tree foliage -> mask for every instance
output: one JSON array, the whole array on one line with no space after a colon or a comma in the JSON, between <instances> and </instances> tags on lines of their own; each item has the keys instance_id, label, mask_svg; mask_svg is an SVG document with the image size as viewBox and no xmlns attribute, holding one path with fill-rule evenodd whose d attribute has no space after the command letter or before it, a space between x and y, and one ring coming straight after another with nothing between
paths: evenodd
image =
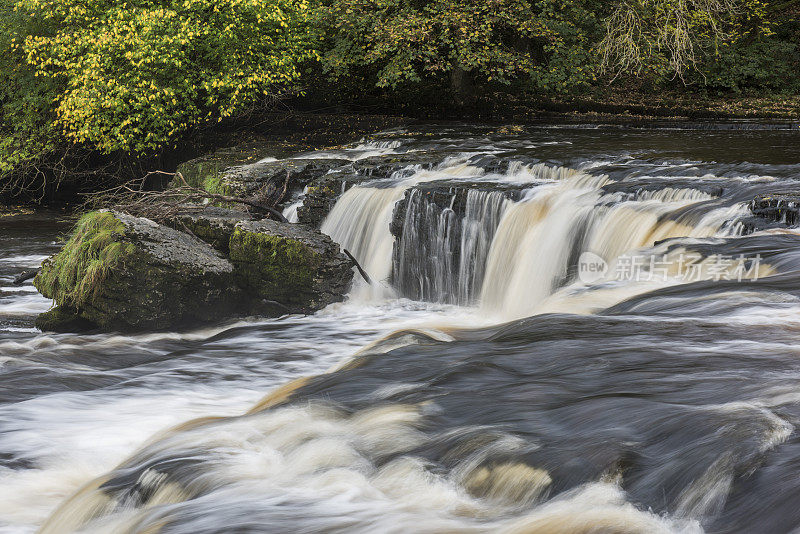
<instances>
[{"instance_id":1,"label":"tree foliage","mask_svg":"<svg viewBox=\"0 0 800 534\"><path fill-rule=\"evenodd\" d=\"M323 63L328 73L338 78L346 76L355 69L365 69L374 72L374 83L381 87L396 88L464 72L480 83L509 84L520 79L533 80L541 86L563 89L584 82L590 74L586 63L592 63L588 53L591 30L597 23L594 13L583 7L585 3L572 0L428 0L333 0L320 7L315 13L316 23L326 41Z\"/></svg>"},{"instance_id":2,"label":"tree foliage","mask_svg":"<svg viewBox=\"0 0 800 534\"><path fill-rule=\"evenodd\" d=\"M800 0L396 0L3 0L0 7L0 191L24 189L31 176L44 176L42 162L70 167L63 156L76 148L94 154L119 154L132 158L164 151L201 126L243 114L284 94L300 94L302 87L338 87L335 98L344 96L357 103L370 88L413 102L423 94L443 102L496 93L562 95L593 88L621 74L647 80L651 87L687 86L706 91L800 91ZM318 89L316 95L324 105L337 104Z\"/></svg>"},{"instance_id":3,"label":"tree foliage","mask_svg":"<svg viewBox=\"0 0 800 534\"><path fill-rule=\"evenodd\" d=\"M623 72L661 76L674 76L684 80L688 72L703 73L708 64L746 37L769 37L772 33L772 24L768 17L768 4L761 0L621 0L606 21L606 34L598 47L601 54L603 66L618 73Z\"/></svg>"},{"instance_id":4,"label":"tree foliage","mask_svg":"<svg viewBox=\"0 0 800 534\"><path fill-rule=\"evenodd\" d=\"M90 144L106 152L118 150L138 152L157 149L201 122L231 116L260 99L292 86L299 77L298 63L315 56L305 25L307 0L116 0L20 0L15 8L40 23L41 31L26 35L19 45L36 75L54 81L59 87L56 109L57 123L73 142Z\"/></svg>"}]
</instances>

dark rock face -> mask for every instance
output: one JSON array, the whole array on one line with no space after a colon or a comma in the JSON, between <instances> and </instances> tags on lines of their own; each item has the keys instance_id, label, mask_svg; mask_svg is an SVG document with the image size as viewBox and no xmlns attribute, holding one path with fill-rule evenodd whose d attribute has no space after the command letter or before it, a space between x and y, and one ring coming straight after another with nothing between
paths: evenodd
<instances>
[{"instance_id":1,"label":"dark rock face","mask_svg":"<svg viewBox=\"0 0 800 534\"><path fill-rule=\"evenodd\" d=\"M54 299L58 307L42 315L36 323L44 330L73 331L95 326L105 330L125 331L181 327L255 313L271 315L288 312L310 313L344 297L353 275L351 262L327 236L304 226L266 220L254 222L249 215L219 208L207 208L199 212L191 210L176 217L175 224L184 224L194 235L123 213L103 211L85 215L62 251L44 262L33 284L47 297Z\"/></svg>"},{"instance_id":2,"label":"dark rock face","mask_svg":"<svg viewBox=\"0 0 800 534\"><path fill-rule=\"evenodd\" d=\"M351 260L341 253L338 245L325 235L301 225L280 223L269 220L238 222L230 241L230 257L235 266L240 285L259 298L270 301L276 301L291 311L305 313L322 308L334 302L343 300L353 276Z\"/></svg>"},{"instance_id":3,"label":"dark rock face","mask_svg":"<svg viewBox=\"0 0 800 534\"><path fill-rule=\"evenodd\" d=\"M349 165L350 161L334 159L287 159L276 161L270 157L249 161L241 161L226 152L221 155L206 156L184 163L178 167L178 171L190 185L204 189L210 193L247 198L271 206L279 204L293 191L300 190L311 181L323 176L331 170Z\"/></svg>"},{"instance_id":4,"label":"dark rock face","mask_svg":"<svg viewBox=\"0 0 800 534\"><path fill-rule=\"evenodd\" d=\"M277 161L265 161L229 168L219 175L220 186L230 195L265 200L274 200L277 204L284 199L276 197L282 190L290 191L302 188L311 181L326 174L332 169L348 165L350 161L333 159L289 159Z\"/></svg>"},{"instance_id":5,"label":"dark rock face","mask_svg":"<svg viewBox=\"0 0 800 534\"><path fill-rule=\"evenodd\" d=\"M50 310L39 315L36 319L35 326L41 330L61 333L70 332L79 332L88 331L97 328L95 324L80 315L76 309L69 308L68 306L56 306Z\"/></svg>"},{"instance_id":6,"label":"dark rock face","mask_svg":"<svg viewBox=\"0 0 800 534\"><path fill-rule=\"evenodd\" d=\"M396 173L413 166L419 169L428 170L435 168L442 160L441 155L432 155L424 153L415 152L407 154L397 154L367 157L353 162L352 165L354 171L365 179L380 179L387 178Z\"/></svg>"},{"instance_id":7,"label":"dark rock face","mask_svg":"<svg viewBox=\"0 0 800 534\"><path fill-rule=\"evenodd\" d=\"M298 221L302 223L318 229L340 196L351 187L366 180L363 176L356 174L349 168L343 168L325 175L308 184L306 188L302 205L297 210Z\"/></svg>"}]
</instances>

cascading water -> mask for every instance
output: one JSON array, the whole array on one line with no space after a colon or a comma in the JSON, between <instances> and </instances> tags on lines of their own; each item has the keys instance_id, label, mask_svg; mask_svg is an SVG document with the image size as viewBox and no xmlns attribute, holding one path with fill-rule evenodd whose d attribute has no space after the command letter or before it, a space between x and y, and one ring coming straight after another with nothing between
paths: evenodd
<instances>
[{"instance_id":1,"label":"cascading water","mask_svg":"<svg viewBox=\"0 0 800 534\"><path fill-rule=\"evenodd\" d=\"M747 205L757 195L796 195L800 145L791 134L694 132L552 128L502 131L455 126L414 133L392 132L348 149L299 156L347 159L350 174L322 228L351 253L378 284L372 288L358 279L349 299L308 317L253 318L193 331L138 334L44 334L33 328L33 316L51 305L29 286L11 286L12 275L51 254L60 228L36 218L0 221L0 533L218 534L222 532L445 533L687 533L792 532L800 528L800 456L797 333L800 329L800 231L783 214L763 216Z\"/></svg>"},{"instance_id":2,"label":"cascading water","mask_svg":"<svg viewBox=\"0 0 800 534\"><path fill-rule=\"evenodd\" d=\"M399 296L425 301L480 306L484 311L511 319L529 315L559 288L574 279L580 253L592 252L612 264L621 255L673 237L704 237L729 233L729 224L742 210L723 209L700 215L686 208L715 199L712 195L695 189L666 187L653 191L640 191L629 194L605 193L603 187L613 181L604 174L594 175L574 169L536 164L527 167L512 161L505 174L478 171L457 159L455 163L447 161L433 171L401 172L378 186L357 186L342 195L321 228L344 247L352 251L366 269L382 282L380 297L387 297L389 284ZM451 182L456 168L460 173L468 167L471 186L454 187ZM365 296L363 285L355 294Z\"/></svg>"},{"instance_id":3,"label":"cascading water","mask_svg":"<svg viewBox=\"0 0 800 534\"><path fill-rule=\"evenodd\" d=\"M427 199L425 193L413 188L408 196L402 220L401 236L394 249L392 279L400 294L414 299L465 305L473 304L476 299L482 285L489 248L500 220L509 202L507 193L500 191L483 191L474 189L450 191L444 194L450 205L441 207ZM459 216L452 208L455 201L463 204L463 216Z\"/></svg>"},{"instance_id":4,"label":"cascading water","mask_svg":"<svg viewBox=\"0 0 800 534\"><path fill-rule=\"evenodd\" d=\"M391 293L388 282L391 271L391 261L393 240L388 230L391 221L395 203L403 196L404 187L371 188L355 186L342 196L322 225L321 230L332 237L342 248L351 252L378 285L372 286L360 285L354 291L363 298L382 298Z\"/></svg>"}]
</instances>

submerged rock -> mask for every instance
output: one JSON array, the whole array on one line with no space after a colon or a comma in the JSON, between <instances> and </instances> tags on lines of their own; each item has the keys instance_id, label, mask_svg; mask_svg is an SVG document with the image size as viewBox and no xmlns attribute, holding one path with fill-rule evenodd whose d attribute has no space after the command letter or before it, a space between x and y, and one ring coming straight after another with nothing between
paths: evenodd
<instances>
[{"instance_id":1,"label":"submerged rock","mask_svg":"<svg viewBox=\"0 0 800 534\"><path fill-rule=\"evenodd\" d=\"M301 225L279 223L270 220L240 222L236 226L230 241L230 257L235 266L240 285L247 288L256 296L268 301L276 301L292 312L308 312L322 308L333 302L341 301L348 288L353 276L351 260L341 253L338 245L325 235Z\"/></svg>"},{"instance_id":2,"label":"submerged rock","mask_svg":"<svg viewBox=\"0 0 800 534\"><path fill-rule=\"evenodd\" d=\"M200 211L189 209L173 218L173 226L187 229L189 233L116 211L104 210L83 215L62 251L44 262L33 283L43 295L54 300L58 307L38 317L37 324L42 330L73 331L96 327L106 330L166 329L210 322L255 313L271 315L288 312L312 312L344 297L353 275L351 262L327 236L306 227L266 220L254 222L249 214L219 208L207 208Z\"/></svg>"}]
</instances>

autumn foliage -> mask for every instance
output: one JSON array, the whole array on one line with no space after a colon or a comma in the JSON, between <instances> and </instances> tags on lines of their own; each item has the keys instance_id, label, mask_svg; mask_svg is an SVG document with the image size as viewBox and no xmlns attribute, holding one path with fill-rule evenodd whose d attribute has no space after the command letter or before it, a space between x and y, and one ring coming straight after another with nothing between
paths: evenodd
<instances>
[{"instance_id":1,"label":"autumn foliage","mask_svg":"<svg viewBox=\"0 0 800 534\"><path fill-rule=\"evenodd\" d=\"M437 101L463 103L466 97L481 95L569 95L601 87L620 77L637 77L656 91L664 87L707 92L749 91L794 94L800 93L800 34L798 0L613 0L203 0L3 0L0 9L0 191L19 188L27 176L61 172L52 170L71 149L133 157L166 151L199 128L241 116L286 96L301 97L307 88L328 107L343 96L357 103L364 93L377 92L413 103L419 94L434 95Z\"/></svg>"}]
</instances>

